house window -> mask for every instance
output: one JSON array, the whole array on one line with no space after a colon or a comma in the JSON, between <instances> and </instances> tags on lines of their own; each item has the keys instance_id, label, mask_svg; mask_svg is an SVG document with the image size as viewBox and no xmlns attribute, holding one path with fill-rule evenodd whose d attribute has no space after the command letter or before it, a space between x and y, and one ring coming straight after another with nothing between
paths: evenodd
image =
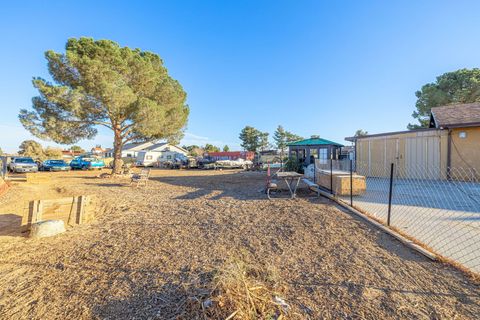
<instances>
[{"instance_id":1,"label":"house window","mask_svg":"<svg viewBox=\"0 0 480 320\"><path fill-rule=\"evenodd\" d=\"M320 164L326 164L328 159L328 148L320 148L319 151L319 156Z\"/></svg>"},{"instance_id":2,"label":"house window","mask_svg":"<svg viewBox=\"0 0 480 320\"><path fill-rule=\"evenodd\" d=\"M464 139L467 137L467 133L465 131L461 131L460 133L459 131L459 138Z\"/></svg>"},{"instance_id":3,"label":"house window","mask_svg":"<svg viewBox=\"0 0 480 320\"><path fill-rule=\"evenodd\" d=\"M312 156L316 159L318 159L318 150L316 148L312 148L311 150L310 148L310 156Z\"/></svg>"},{"instance_id":4,"label":"house window","mask_svg":"<svg viewBox=\"0 0 480 320\"><path fill-rule=\"evenodd\" d=\"M132 154L128 153L127 152L127 157L132 157Z\"/></svg>"}]
</instances>

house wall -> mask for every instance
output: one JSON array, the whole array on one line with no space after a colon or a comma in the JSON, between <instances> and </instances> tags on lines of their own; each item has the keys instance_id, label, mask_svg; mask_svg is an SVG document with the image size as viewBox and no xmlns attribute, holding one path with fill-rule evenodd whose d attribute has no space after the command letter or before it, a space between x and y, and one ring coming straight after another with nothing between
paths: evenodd
<instances>
[{"instance_id":1,"label":"house wall","mask_svg":"<svg viewBox=\"0 0 480 320\"><path fill-rule=\"evenodd\" d=\"M459 174L457 175L465 174L466 176L473 175L476 179L480 179L480 127L473 127L469 128L464 128L452 129L451 136L451 159L452 175ZM466 133L466 138L460 138L460 134L462 132Z\"/></svg>"},{"instance_id":2,"label":"house wall","mask_svg":"<svg viewBox=\"0 0 480 320\"><path fill-rule=\"evenodd\" d=\"M424 131L415 131L371 137L359 138L356 143L356 156L357 172L360 174L375 177L388 177L390 173L390 165L394 162L396 169L396 176L406 178L440 178L446 171L448 144L448 132L445 130L428 130Z\"/></svg>"},{"instance_id":3,"label":"house wall","mask_svg":"<svg viewBox=\"0 0 480 320\"><path fill-rule=\"evenodd\" d=\"M130 151L122 151L121 153L121 157L124 158L136 158L138 154L138 151L134 151L128 150Z\"/></svg>"}]
</instances>

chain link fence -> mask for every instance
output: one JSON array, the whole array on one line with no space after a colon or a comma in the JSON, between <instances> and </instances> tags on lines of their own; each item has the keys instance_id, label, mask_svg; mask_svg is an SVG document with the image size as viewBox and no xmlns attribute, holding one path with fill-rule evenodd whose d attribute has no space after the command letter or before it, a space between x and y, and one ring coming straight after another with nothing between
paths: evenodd
<instances>
[{"instance_id":1,"label":"chain link fence","mask_svg":"<svg viewBox=\"0 0 480 320\"><path fill-rule=\"evenodd\" d=\"M328 160L322 162L316 159L315 168L315 181L324 189L334 194L337 198L411 237L422 243L441 255L457 262L475 272L480 274L480 175L476 171L469 168L450 168L411 166L400 166L394 163L366 163L347 160Z\"/></svg>"}]
</instances>

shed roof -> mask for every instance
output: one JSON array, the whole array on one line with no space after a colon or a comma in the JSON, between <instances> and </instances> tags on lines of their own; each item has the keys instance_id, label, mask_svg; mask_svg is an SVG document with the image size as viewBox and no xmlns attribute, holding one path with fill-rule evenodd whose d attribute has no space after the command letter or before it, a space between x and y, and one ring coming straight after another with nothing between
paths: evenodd
<instances>
[{"instance_id":1,"label":"shed roof","mask_svg":"<svg viewBox=\"0 0 480 320\"><path fill-rule=\"evenodd\" d=\"M293 142L287 144L287 146L306 146L325 145L332 145L336 146L343 147L343 145L332 141L320 138L309 138L311 139L306 139Z\"/></svg>"},{"instance_id":2,"label":"shed roof","mask_svg":"<svg viewBox=\"0 0 480 320\"><path fill-rule=\"evenodd\" d=\"M414 132L421 132L438 131L438 129L434 128L418 128L420 129L407 130L401 131L389 132L374 134L363 135L359 136L345 137L345 140L348 141L353 142L357 140L375 137L389 136L393 135L408 134Z\"/></svg>"},{"instance_id":3,"label":"shed roof","mask_svg":"<svg viewBox=\"0 0 480 320\"><path fill-rule=\"evenodd\" d=\"M431 108L431 120L430 127L445 128L461 127L470 126L480 126L480 103L469 103L465 104L454 104Z\"/></svg>"}]
</instances>

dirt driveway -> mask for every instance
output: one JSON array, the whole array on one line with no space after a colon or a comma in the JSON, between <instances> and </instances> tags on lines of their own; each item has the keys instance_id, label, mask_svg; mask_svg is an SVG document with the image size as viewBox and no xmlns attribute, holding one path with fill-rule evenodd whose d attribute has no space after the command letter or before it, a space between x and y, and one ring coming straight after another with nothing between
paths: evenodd
<instances>
[{"instance_id":1,"label":"dirt driveway","mask_svg":"<svg viewBox=\"0 0 480 320\"><path fill-rule=\"evenodd\" d=\"M262 173L227 171L175 171L159 170L154 172L151 183L146 189L128 187L123 180L96 179L93 172L58 173L51 182L41 185L18 184L13 186L0 200L0 319L193 319L200 316L189 312L192 301L201 297L211 284L211 272L231 257L243 256L260 265L275 267L284 287L285 299L290 306L290 318L301 319L335 318L476 319L480 313L480 286L449 266L430 261L405 247L389 236L339 209L327 200L302 191L297 200L279 199L270 201L258 192L265 180ZM94 223L73 228L59 236L34 241L25 238L18 227L18 221L27 199L52 198L78 194L94 194L107 209L101 212Z\"/></svg>"}]
</instances>

